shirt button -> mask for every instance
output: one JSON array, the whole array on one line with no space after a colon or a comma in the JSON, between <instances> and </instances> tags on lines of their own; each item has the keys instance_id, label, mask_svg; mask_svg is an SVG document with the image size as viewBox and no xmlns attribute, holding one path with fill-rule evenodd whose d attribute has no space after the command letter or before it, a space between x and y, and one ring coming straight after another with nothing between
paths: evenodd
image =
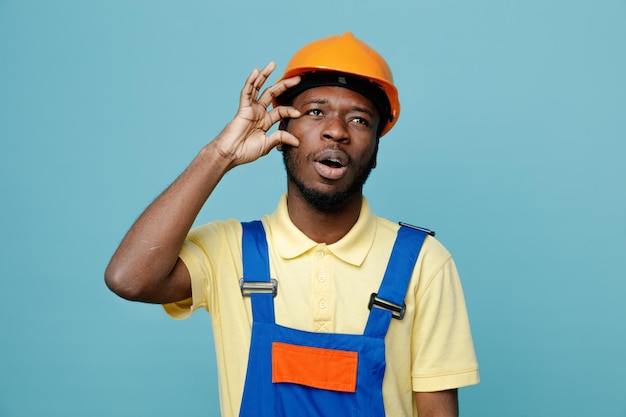
<instances>
[{"instance_id":1,"label":"shirt button","mask_svg":"<svg viewBox=\"0 0 626 417\"><path fill-rule=\"evenodd\" d=\"M324 252L320 251L318 253L317 251L317 256L320 260L321 259L325 256Z\"/></svg>"},{"instance_id":2,"label":"shirt button","mask_svg":"<svg viewBox=\"0 0 626 417\"><path fill-rule=\"evenodd\" d=\"M324 275L320 275L318 278L319 282L324 282L326 281L326 277Z\"/></svg>"},{"instance_id":3,"label":"shirt button","mask_svg":"<svg viewBox=\"0 0 626 417\"><path fill-rule=\"evenodd\" d=\"M325 309L327 307L327 303L323 300L319 302L319 307L323 309Z\"/></svg>"}]
</instances>

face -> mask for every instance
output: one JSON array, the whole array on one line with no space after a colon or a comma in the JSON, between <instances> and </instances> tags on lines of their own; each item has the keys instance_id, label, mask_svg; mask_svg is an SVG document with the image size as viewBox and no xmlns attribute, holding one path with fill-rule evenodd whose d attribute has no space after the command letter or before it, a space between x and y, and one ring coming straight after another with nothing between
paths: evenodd
<instances>
[{"instance_id":1,"label":"face","mask_svg":"<svg viewBox=\"0 0 626 417\"><path fill-rule=\"evenodd\" d=\"M362 188L371 171L375 167L378 142L377 135L379 116L375 107L370 100L358 93L342 87L317 87L306 90L295 98L293 106L301 112L301 117L289 120L286 129L300 140L300 147L284 147L283 156L289 180L289 194L304 198L313 207L327 211L339 210L349 201L361 198Z\"/></svg>"}]
</instances>

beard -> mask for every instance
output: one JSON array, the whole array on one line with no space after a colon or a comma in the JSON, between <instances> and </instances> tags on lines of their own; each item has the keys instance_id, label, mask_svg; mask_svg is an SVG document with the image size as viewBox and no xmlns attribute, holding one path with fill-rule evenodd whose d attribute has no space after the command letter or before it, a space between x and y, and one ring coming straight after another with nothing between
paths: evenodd
<instances>
[{"instance_id":1,"label":"beard","mask_svg":"<svg viewBox=\"0 0 626 417\"><path fill-rule=\"evenodd\" d=\"M377 146L368 162L357 168L357 172L353 181L344 189L331 192L323 192L306 186L302 180L296 176L299 166L299 162L293 155L294 147L283 145L283 160L289 181L293 183L307 202L313 207L321 211L331 212L340 210L353 198L357 195L361 197L363 187L376 163L378 146ZM350 158L347 165L354 166L353 160ZM306 161L311 160L311 155L308 155Z\"/></svg>"}]
</instances>

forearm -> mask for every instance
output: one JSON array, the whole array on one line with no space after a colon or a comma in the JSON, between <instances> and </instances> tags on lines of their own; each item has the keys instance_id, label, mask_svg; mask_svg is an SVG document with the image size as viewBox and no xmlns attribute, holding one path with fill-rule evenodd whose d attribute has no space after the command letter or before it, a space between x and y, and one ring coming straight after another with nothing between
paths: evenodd
<instances>
[{"instance_id":1,"label":"forearm","mask_svg":"<svg viewBox=\"0 0 626 417\"><path fill-rule=\"evenodd\" d=\"M218 153L212 143L203 148L187 168L141 215L127 233L111 260L105 272L105 281L112 291L125 298L138 301L163 302L169 292L178 293L182 291L169 288L171 276L177 261L181 246L201 208L225 173L230 167L230 161Z\"/></svg>"},{"instance_id":2,"label":"forearm","mask_svg":"<svg viewBox=\"0 0 626 417\"><path fill-rule=\"evenodd\" d=\"M458 404L458 389L451 389L451 390L432 392L419 392L415 393L417 409L419 417L458 417L459 413Z\"/></svg>"}]
</instances>

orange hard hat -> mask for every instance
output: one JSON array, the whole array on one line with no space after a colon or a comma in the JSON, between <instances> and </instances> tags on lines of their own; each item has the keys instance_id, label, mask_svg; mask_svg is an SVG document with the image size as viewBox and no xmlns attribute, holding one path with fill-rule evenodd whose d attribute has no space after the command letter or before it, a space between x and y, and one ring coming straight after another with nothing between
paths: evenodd
<instances>
[{"instance_id":1,"label":"orange hard hat","mask_svg":"<svg viewBox=\"0 0 626 417\"><path fill-rule=\"evenodd\" d=\"M383 57L361 40L355 38L352 33L347 32L342 35L334 35L308 44L295 53L289 62L281 79L312 73L339 73L369 81L368 86L361 82L352 88L370 99L374 96L381 96L385 103L382 107L377 104L378 99L372 100L379 110L382 126L379 130L381 136L387 133L396 122L400 112L400 107L397 90L393 82L392 72ZM314 86L327 85L343 85L343 76L341 83L323 81L313 85L301 86L300 90ZM298 90L298 86L294 86L293 90ZM281 103L280 96L276 101ZM344 85L348 88L352 87Z\"/></svg>"}]
</instances>

